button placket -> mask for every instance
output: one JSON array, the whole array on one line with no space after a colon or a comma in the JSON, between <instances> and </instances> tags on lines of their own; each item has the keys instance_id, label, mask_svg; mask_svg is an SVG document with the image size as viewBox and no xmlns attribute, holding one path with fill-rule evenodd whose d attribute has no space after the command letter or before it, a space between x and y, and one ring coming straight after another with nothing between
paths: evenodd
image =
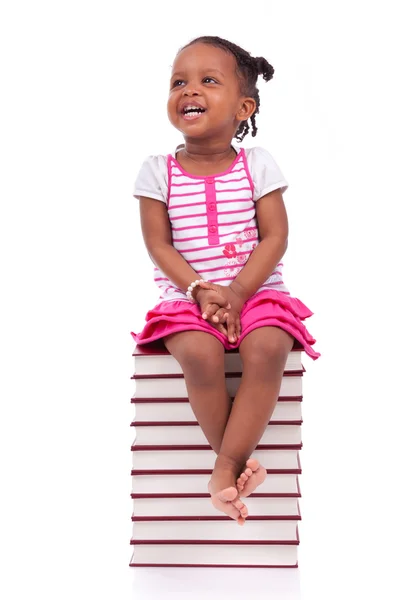
<instances>
[{"instance_id":1,"label":"button placket","mask_svg":"<svg viewBox=\"0 0 400 600\"><path fill-rule=\"evenodd\" d=\"M208 237L208 241L210 245L215 245L219 244L218 223L218 216L216 208L216 197L215 180L211 177L207 177L205 180L206 206L207 215Z\"/></svg>"}]
</instances>

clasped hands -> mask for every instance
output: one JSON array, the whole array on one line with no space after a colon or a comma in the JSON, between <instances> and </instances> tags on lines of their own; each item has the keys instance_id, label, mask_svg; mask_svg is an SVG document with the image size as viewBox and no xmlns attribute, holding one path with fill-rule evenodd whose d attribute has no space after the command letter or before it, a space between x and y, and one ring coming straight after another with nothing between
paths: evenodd
<instances>
[{"instance_id":1,"label":"clasped hands","mask_svg":"<svg viewBox=\"0 0 400 600\"><path fill-rule=\"evenodd\" d=\"M195 289L193 294L201 309L203 319L207 320L213 326L227 337L230 343L234 343L238 340L241 330L240 314L245 301L238 292L233 290L230 286L223 286L202 280Z\"/></svg>"}]
</instances>

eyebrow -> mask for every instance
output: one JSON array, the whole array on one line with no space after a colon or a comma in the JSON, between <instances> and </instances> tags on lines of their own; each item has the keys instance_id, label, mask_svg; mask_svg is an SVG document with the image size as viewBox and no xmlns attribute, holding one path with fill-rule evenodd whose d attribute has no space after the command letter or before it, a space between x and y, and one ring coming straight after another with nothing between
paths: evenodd
<instances>
[{"instance_id":1,"label":"eyebrow","mask_svg":"<svg viewBox=\"0 0 400 600\"><path fill-rule=\"evenodd\" d=\"M204 73L209 73L213 72L218 73L220 76L224 77L224 74L220 71L218 69L210 68L207 68L203 69ZM181 71L177 72L174 72L171 76L171 78L185 75L185 72Z\"/></svg>"}]
</instances>

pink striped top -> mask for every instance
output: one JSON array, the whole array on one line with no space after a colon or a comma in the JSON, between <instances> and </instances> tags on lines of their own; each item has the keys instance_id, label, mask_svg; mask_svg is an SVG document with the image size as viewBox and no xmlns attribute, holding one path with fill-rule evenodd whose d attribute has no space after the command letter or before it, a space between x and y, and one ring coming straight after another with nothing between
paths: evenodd
<instances>
[{"instance_id":1,"label":"pink striped top","mask_svg":"<svg viewBox=\"0 0 400 600\"><path fill-rule=\"evenodd\" d=\"M225 172L208 176L195 176L188 173L182 168L174 156L151 156L144 163L136 181L134 197L146 196L165 202L170 220L173 245L201 278L227 286L236 278L259 242L259 236L256 218L255 202L266 193L281 188L283 193L289 186L272 156L264 148L239 149L235 147L238 156ZM154 280L160 290L160 301L187 300L184 290L179 289L159 268L154 268ZM258 292L269 288L289 294L288 290L283 281L282 272L283 263L279 262L268 279L263 283Z\"/></svg>"}]
</instances>

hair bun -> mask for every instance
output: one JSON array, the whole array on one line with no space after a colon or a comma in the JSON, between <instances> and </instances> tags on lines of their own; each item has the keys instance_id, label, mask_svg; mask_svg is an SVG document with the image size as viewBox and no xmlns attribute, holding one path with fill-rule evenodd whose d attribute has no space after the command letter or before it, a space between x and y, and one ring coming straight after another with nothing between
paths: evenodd
<instances>
[{"instance_id":1,"label":"hair bun","mask_svg":"<svg viewBox=\"0 0 400 600\"><path fill-rule=\"evenodd\" d=\"M274 68L268 62L264 57L255 57L254 59L257 69L258 74L263 76L264 81L269 81L273 76L274 72Z\"/></svg>"}]
</instances>

